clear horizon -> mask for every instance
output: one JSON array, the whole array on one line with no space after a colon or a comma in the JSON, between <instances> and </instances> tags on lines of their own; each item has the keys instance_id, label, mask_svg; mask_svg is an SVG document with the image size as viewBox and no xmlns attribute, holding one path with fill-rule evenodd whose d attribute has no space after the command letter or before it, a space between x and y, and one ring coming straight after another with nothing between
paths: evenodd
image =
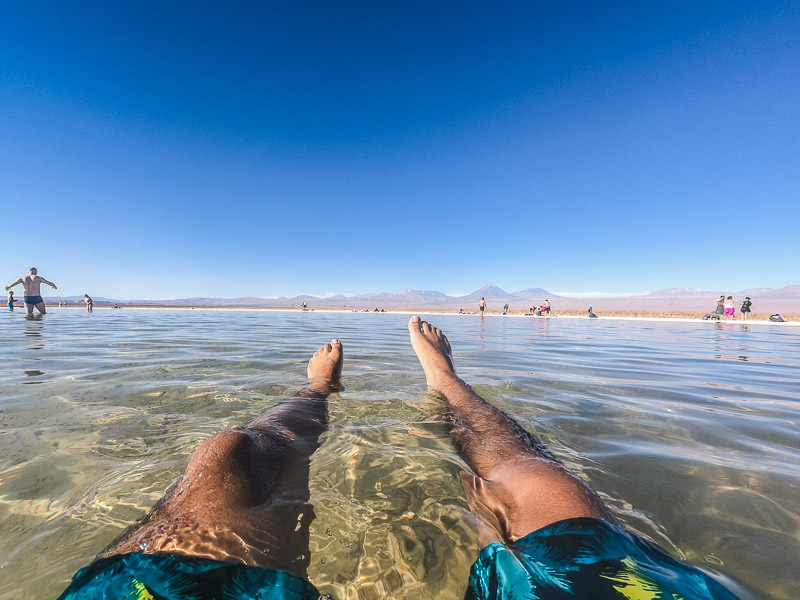
<instances>
[{"instance_id":1,"label":"clear horizon","mask_svg":"<svg viewBox=\"0 0 800 600\"><path fill-rule=\"evenodd\" d=\"M407 289L463 291L484 280L510 291L532 288L641 295L667 288L733 290L796 285L800 210L800 109L800 4L788 2L722 4L681 2L665 5L577 3L569 6L522 3L500 8L479 4L238 4L223 8L213 3L128 4L12 4L0 22L0 197L4 202L4 251L0 264L4 286L35 266L65 294L118 298L252 297L374 293Z\"/></svg>"}]
</instances>

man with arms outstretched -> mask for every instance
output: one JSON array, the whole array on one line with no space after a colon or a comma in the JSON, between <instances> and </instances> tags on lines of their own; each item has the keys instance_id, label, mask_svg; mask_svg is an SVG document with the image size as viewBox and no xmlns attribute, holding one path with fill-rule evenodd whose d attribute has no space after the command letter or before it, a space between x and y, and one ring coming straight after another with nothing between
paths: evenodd
<instances>
[{"instance_id":1,"label":"man with arms outstretched","mask_svg":"<svg viewBox=\"0 0 800 600\"><path fill-rule=\"evenodd\" d=\"M46 314L46 310L45 303L41 295L41 283L45 283L50 286L55 290L58 287L53 283L38 275L38 271L35 267L31 267L27 275L22 276L12 283L5 287L6 291L15 286L21 283L24 288L24 301L28 316L32 316L34 307L38 310L41 315Z\"/></svg>"}]
</instances>

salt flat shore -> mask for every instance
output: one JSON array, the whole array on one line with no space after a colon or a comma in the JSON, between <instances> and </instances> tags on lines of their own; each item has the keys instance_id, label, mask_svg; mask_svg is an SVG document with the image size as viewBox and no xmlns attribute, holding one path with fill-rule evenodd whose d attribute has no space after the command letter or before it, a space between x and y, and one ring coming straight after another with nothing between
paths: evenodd
<instances>
[{"instance_id":1,"label":"salt flat shore","mask_svg":"<svg viewBox=\"0 0 800 600\"><path fill-rule=\"evenodd\" d=\"M643 315L637 314L628 314L618 311L611 315L598 314L598 319L591 319L584 313L567 312L563 313L555 312L549 316L535 316L519 311L511 311L505 315L498 311L486 311L484 318L520 318L542 320L559 319L595 321L602 320L658 322L725 324L732 325L764 325L786 327L800 327L800 315L794 314L784 315L790 321L784 322L772 322L760 315L745 321L740 318L725 321L705 320L700 316L675 316L668 313ZM302 312L299 307L188 306L160 305L121 305L115 309L112 305L94 305L95 310L141 310L206 311L261 311L284 312ZM482 317L477 310L460 313L455 309L386 309L382 312L366 309L332 308L310 308L305 312L322 312L376 314L439 315L454 315L466 318L473 317ZM86 310L83 305L63 306L51 305L47 309L58 310L66 309L73 310Z\"/></svg>"}]
</instances>

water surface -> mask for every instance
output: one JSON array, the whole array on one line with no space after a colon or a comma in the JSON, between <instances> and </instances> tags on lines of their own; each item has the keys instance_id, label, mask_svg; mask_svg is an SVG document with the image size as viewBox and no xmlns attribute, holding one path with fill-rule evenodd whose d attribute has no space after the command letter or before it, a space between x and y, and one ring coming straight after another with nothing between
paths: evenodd
<instances>
[{"instance_id":1,"label":"water surface","mask_svg":"<svg viewBox=\"0 0 800 600\"><path fill-rule=\"evenodd\" d=\"M4 359L0 366L0 599L56 597L75 572L150 508L182 471L193 449L217 430L242 423L303 386L305 365L312 351L335 335L345 343L344 391L330 400L330 428L312 459L310 488L317 518L312 526L310 578L323 593L342 599L463 597L469 567L479 551L473 524L457 474L465 467L450 443L439 400L426 395L423 374L407 341L407 315L262 311L54 310L40 320L25 320L21 310L0 315ZM622 522L679 557L706 570L746 596L786 600L800 597L800 586L794 576L800 551L800 336L797 329L735 324L638 322L436 315L429 318L449 333L459 374L482 395L541 437L564 462L592 483Z\"/></svg>"}]
</instances>

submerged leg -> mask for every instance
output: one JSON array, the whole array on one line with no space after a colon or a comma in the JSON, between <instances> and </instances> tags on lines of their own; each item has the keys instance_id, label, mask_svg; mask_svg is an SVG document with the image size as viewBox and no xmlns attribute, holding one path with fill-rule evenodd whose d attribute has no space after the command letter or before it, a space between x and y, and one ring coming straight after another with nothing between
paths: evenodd
<instances>
[{"instance_id":1,"label":"submerged leg","mask_svg":"<svg viewBox=\"0 0 800 600\"><path fill-rule=\"evenodd\" d=\"M594 490L553 456L538 438L524 430L517 422L484 400L455 374L450 343L441 331L416 316L409 323L411 343L424 370L429 388L443 395L448 404L452 438L458 451L477 476L463 473L462 478L469 505L478 519L481 546L493 541L513 541L547 525L563 519L579 517L593 517L615 522L614 518Z\"/></svg>"},{"instance_id":2,"label":"submerged leg","mask_svg":"<svg viewBox=\"0 0 800 600\"><path fill-rule=\"evenodd\" d=\"M337 339L319 349L308 363L309 385L294 396L271 408L243 427L221 432L204 442L191 456L186 471L142 523L107 550L104 556L134 552L165 552L237 562L293 572L304 577L309 563L309 526L314 517L308 485L310 457L318 446L321 433L327 428L327 396L337 390L343 362L342 345Z\"/></svg>"}]
</instances>

